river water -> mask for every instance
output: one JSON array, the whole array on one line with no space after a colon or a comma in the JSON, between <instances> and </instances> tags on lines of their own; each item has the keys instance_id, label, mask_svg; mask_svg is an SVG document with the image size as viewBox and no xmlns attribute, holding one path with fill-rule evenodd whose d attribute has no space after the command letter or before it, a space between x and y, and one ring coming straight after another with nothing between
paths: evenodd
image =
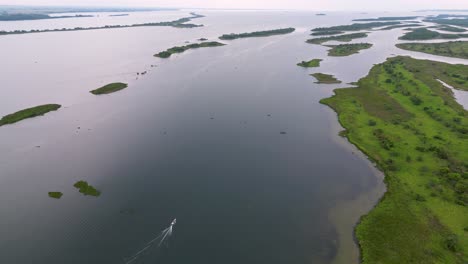
<instances>
[{"instance_id":1,"label":"river water","mask_svg":"<svg viewBox=\"0 0 468 264\"><path fill-rule=\"evenodd\" d=\"M384 191L382 176L362 154L338 135L340 127L332 110L319 103L319 99L333 95L333 88L348 86L314 84L313 72L331 73L346 84L364 77L372 66L395 53L452 62L464 61L403 51L393 47L403 30L372 32L366 40L374 44L373 48L349 57L327 57L326 46L305 44L310 28L350 23L353 18L384 16L389 14L332 13L322 17L309 12L263 11L198 11L206 17L192 21L206 26L199 28L146 27L1 36L0 41L2 84L0 91L0 116L31 106L47 103L62 103L62 109L44 116L0 128L0 263L124 263L177 217L177 222L167 244L150 247L133 263L358 263L358 250L353 239L353 228L360 216L372 208ZM226 41L227 46L194 50L166 59L153 58L154 53L204 37L213 40L223 33L244 32L294 26L297 32L287 35ZM116 80L129 83L129 88L111 95L95 96L88 91ZM100 197L84 197L72 185L79 180L85 180L103 192ZM324 58L321 68L305 69L296 66L297 62L313 58ZM59 201L47 197L48 191L60 191L65 194ZM161 15L185 17L191 11L184 10ZM47 20L36 23L51 23L42 27L53 28L57 20ZM151 12L158 21L161 12ZM133 13L122 18L131 21ZM16 22L20 29L26 22ZM96 18L75 18L83 21ZM148 71L144 76L135 73Z\"/></svg>"}]
</instances>

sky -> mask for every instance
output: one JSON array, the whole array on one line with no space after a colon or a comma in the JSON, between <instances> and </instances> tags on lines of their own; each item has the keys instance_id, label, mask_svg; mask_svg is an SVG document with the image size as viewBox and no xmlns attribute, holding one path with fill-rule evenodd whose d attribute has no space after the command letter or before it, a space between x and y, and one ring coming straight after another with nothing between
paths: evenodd
<instances>
[{"instance_id":1,"label":"sky","mask_svg":"<svg viewBox=\"0 0 468 264\"><path fill-rule=\"evenodd\" d=\"M424 9L468 9L468 0L0 0L0 5L57 5L64 6L68 5L77 6L131 6L166 7L209 8L232 9L279 9L328 11L410 11Z\"/></svg>"}]
</instances>

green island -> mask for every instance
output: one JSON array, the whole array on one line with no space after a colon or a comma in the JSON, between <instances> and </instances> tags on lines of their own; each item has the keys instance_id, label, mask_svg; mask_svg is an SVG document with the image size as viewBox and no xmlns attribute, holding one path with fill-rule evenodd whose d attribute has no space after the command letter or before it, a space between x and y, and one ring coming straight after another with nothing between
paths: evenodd
<instances>
[{"instance_id":1,"label":"green island","mask_svg":"<svg viewBox=\"0 0 468 264\"><path fill-rule=\"evenodd\" d=\"M451 18L453 17L448 18L443 16L439 16L434 18L429 18L423 21L434 23L441 25L450 25L455 26L468 27L468 16L460 16L464 18Z\"/></svg>"},{"instance_id":2,"label":"green island","mask_svg":"<svg viewBox=\"0 0 468 264\"><path fill-rule=\"evenodd\" d=\"M73 186L78 189L79 189L79 192L85 195L96 196L94 197L100 196L101 192L93 187L94 186L90 185L85 181L77 181Z\"/></svg>"},{"instance_id":3,"label":"green island","mask_svg":"<svg viewBox=\"0 0 468 264\"><path fill-rule=\"evenodd\" d=\"M196 43L183 46L178 46L170 48L165 51L160 52L154 55L155 57L164 58L168 58L173 54L178 53L182 53L190 49L194 49L206 47L213 47L224 46L225 44L219 42L213 41L212 42L208 42Z\"/></svg>"},{"instance_id":4,"label":"green island","mask_svg":"<svg viewBox=\"0 0 468 264\"><path fill-rule=\"evenodd\" d=\"M379 29L382 30L390 30L398 28L405 28L416 27L420 27L424 25L418 24L400 24L402 25L397 25L389 26Z\"/></svg>"},{"instance_id":5,"label":"green island","mask_svg":"<svg viewBox=\"0 0 468 264\"><path fill-rule=\"evenodd\" d=\"M362 50L371 48L374 45L367 43L354 43L356 44L351 44L331 45L326 46L331 48L328 52L328 56L347 56L358 53Z\"/></svg>"},{"instance_id":6,"label":"green island","mask_svg":"<svg viewBox=\"0 0 468 264\"><path fill-rule=\"evenodd\" d=\"M335 36L324 37L309 39L305 42L312 44L322 44L329 41L349 42L353 40L354 39L360 38L364 38L368 36L368 34L363 32L361 33L354 33L341 35Z\"/></svg>"},{"instance_id":7,"label":"green island","mask_svg":"<svg viewBox=\"0 0 468 264\"><path fill-rule=\"evenodd\" d=\"M341 83L341 81L337 79L332 75L320 73L314 73L310 75L317 79L317 82L314 83L321 84L337 84Z\"/></svg>"},{"instance_id":8,"label":"green island","mask_svg":"<svg viewBox=\"0 0 468 264\"><path fill-rule=\"evenodd\" d=\"M373 67L368 76L359 80L357 88L336 89L334 96L320 101L337 111L339 121L346 131L343 135L369 157L385 174L386 192L375 208L362 218L356 228L356 236L360 247L362 263L366 264L383 263L465 263L468 259L468 206L468 112L454 99L450 90L437 81L437 78L459 89L468 90L468 65L453 65L439 62L413 59L409 57L395 57Z\"/></svg>"},{"instance_id":9,"label":"green island","mask_svg":"<svg viewBox=\"0 0 468 264\"><path fill-rule=\"evenodd\" d=\"M390 21L407 20L413 20L418 18L418 16L404 16L402 17L381 17L375 18L357 19L352 20L354 21Z\"/></svg>"},{"instance_id":10,"label":"green island","mask_svg":"<svg viewBox=\"0 0 468 264\"><path fill-rule=\"evenodd\" d=\"M0 13L0 21L13 21L34 20L51 19L72 18L78 18L91 17L95 17L92 15L73 15L55 16L51 16L46 14L32 13Z\"/></svg>"},{"instance_id":11,"label":"green island","mask_svg":"<svg viewBox=\"0 0 468 264\"><path fill-rule=\"evenodd\" d=\"M411 30L413 31L408 32L399 38L399 39L404 40L423 40L442 39L453 39L464 38L468 37L468 34L446 34L440 33L436 31L430 30L426 28L419 28L415 29Z\"/></svg>"},{"instance_id":12,"label":"green island","mask_svg":"<svg viewBox=\"0 0 468 264\"><path fill-rule=\"evenodd\" d=\"M129 86L125 83L116 82L118 83L114 83L108 84L97 89L91 91L89 92L93 94L96 95L108 94L119 91L128 87Z\"/></svg>"},{"instance_id":13,"label":"green island","mask_svg":"<svg viewBox=\"0 0 468 264\"><path fill-rule=\"evenodd\" d=\"M219 39L224 40L232 40L241 38L258 37L266 37L276 35L288 34L294 32L296 28L281 28L283 29L268 30L264 31L260 31L245 33L236 34L234 33L229 34L225 34L219 37Z\"/></svg>"},{"instance_id":14,"label":"green island","mask_svg":"<svg viewBox=\"0 0 468 264\"><path fill-rule=\"evenodd\" d=\"M467 31L467 30L462 28L451 26L446 25L444 26L437 27L438 30L450 32L462 33Z\"/></svg>"},{"instance_id":15,"label":"green island","mask_svg":"<svg viewBox=\"0 0 468 264\"><path fill-rule=\"evenodd\" d=\"M397 44L396 46L401 49L420 52L436 55L450 57L468 59L468 41L453 41L455 42L431 43L405 43Z\"/></svg>"},{"instance_id":16,"label":"green island","mask_svg":"<svg viewBox=\"0 0 468 264\"><path fill-rule=\"evenodd\" d=\"M164 22L146 23L127 25L109 25L97 27L91 27L83 28L85 27L65 28L58 29L30 30L24 30L4 31L0 31L0 36L3 35L26 34L33 33L60 32L77 31L94 30L109 29L122 28L139 27L162 26L167 26L179 28L187 28L202 27L203 25L192 24L187 22L191 21L192 19L204 17L205 16L194 13L191 13L191 16L182 18L172 21Z\"/></svg>"},{"instance_id":17,"label":"green island","mask_svg":"<svg viewBox=\"0 0 468 264\"><path fill-rule=\"evenodd\" d=\"M359 23L355 23L350 25L346 25L327 27L323 27L312 29L313 32L326 31L353 31L366 30L379 27L389 26L394 25L401 24L400 22L396 21L389 21L387 22L379 22Z\"/></svg>"},{"instance_id":18,"label":"green island","mask_svg":"<svg viewBox=\"0 0 468 264\"><path fill-rule=\"evenodd\" d=\"M320 65L320 61L321 63L322 59L313 59L309 61L303 61L297 64L297 66L308 68L311 67L319 67Z\"/></svg>"},{"instance_id":19,"label":"green island","mask_svg":"<svg viewBox=\"0 0 468 264\"><path fill-rule=\"evenodd\" d=\"M334 30L336 31L324 31L312 32L311 35L314 36L332 35L336 35L346 33L343 31L338 31Z\"/></svg>"},{"instance_id":20,"label":"green island","mask_svg":"<svg viewBox=\"0 0 468 264\"><path fill-rule=\"evenodd\" d=\"M42 105L30 108L25 109L2 117L0 120L0 126L11 124L15 123L28 118L32 118L34 117L41 116L51 111L56 111L62 106L58 104L45 104L47 105Z\"/></svg>"},{"instance_id":21,"label":"green island","mask_svg":"<svg viewBox=\"0 0 468 264\"><path fill-rule=\"evenodd\" d=\"M59 199L63 196L63 193L61 192L48 192L48 196L52 198Z\"/></svg>"}]
</instances>

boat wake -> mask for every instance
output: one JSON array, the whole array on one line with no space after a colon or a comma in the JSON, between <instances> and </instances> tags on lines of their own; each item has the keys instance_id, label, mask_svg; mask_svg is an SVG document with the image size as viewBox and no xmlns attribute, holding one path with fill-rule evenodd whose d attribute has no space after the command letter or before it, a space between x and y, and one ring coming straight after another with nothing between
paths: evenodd
<instances>
[{"instance_id":1,"label":"boat wake","mask_svg":"<svg viewBox=\"0 0 468 264\"><path fill-rule=\"evenodd\" d=\"M165 244L165 243L172 234L174 225L176 224L176 219L174 219L171 223L169 227L160 232L157 237L156 237L150 241L140 250L135 254L127 259L124 264L129 264L136 260L140 255L153 246L154 243L158 242L158 247Z\"/></svg>"}]
</instances>

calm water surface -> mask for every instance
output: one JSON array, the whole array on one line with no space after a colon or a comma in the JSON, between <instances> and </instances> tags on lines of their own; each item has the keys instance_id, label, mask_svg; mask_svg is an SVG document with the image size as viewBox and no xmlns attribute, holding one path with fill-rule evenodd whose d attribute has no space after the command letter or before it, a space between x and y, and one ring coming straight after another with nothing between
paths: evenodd
<instances>
[{"instance_id":1,"label":"calm water surface","mask_svg":"<svg viewBox=\"0 0 468 264\"><path fill-rule=\"evenodd\" d=\"M359 54L342 58L327 57L327 47L305 44L310 28L348 23L354 18L383 14L332 14L323 17L303 12L244 12L198 11L208 16L195 21L206 25L202 28L180 29L167 27L136 28L33 34L0 37L2 84L0 91L0 115L42 103L61 103L63 108L46 116L2 127L0 131L0 263L121 263L141 249L176 217L177 222L167 247L151 247L135 263L347 263L358 262L357 250L352 238L353 226L377 201L383 191L382 177L358 151L336 135L340 129L333 111L317 102L322 98L330 96L337 85L317 85L310 73L321 72L334 74L345 83L355 81L366 75L370 68L393 54L406 54L430 58L440 57L407 52L393 48L402 30L374 32L365 40L374 43L374 47ZM203 37L213 40L221 34L274 28L296 26L297 31L289 35L228 41L227 46L189 51L165 60L151 57L156 52ZM87 92L112 81L129 82L129 88L111 95L95 97ZM81 196L72 186L77 180L86 180L103 192L99 198ZM295 66L298 60L324 58L321 68L308 70ZM59 201L47 197L48 191L61 191L65 194ZM149 71L146 75L137 77L136 72ZM179 18L187 15L188 11L180 11Z\"/></svg>"}]
</instances>

